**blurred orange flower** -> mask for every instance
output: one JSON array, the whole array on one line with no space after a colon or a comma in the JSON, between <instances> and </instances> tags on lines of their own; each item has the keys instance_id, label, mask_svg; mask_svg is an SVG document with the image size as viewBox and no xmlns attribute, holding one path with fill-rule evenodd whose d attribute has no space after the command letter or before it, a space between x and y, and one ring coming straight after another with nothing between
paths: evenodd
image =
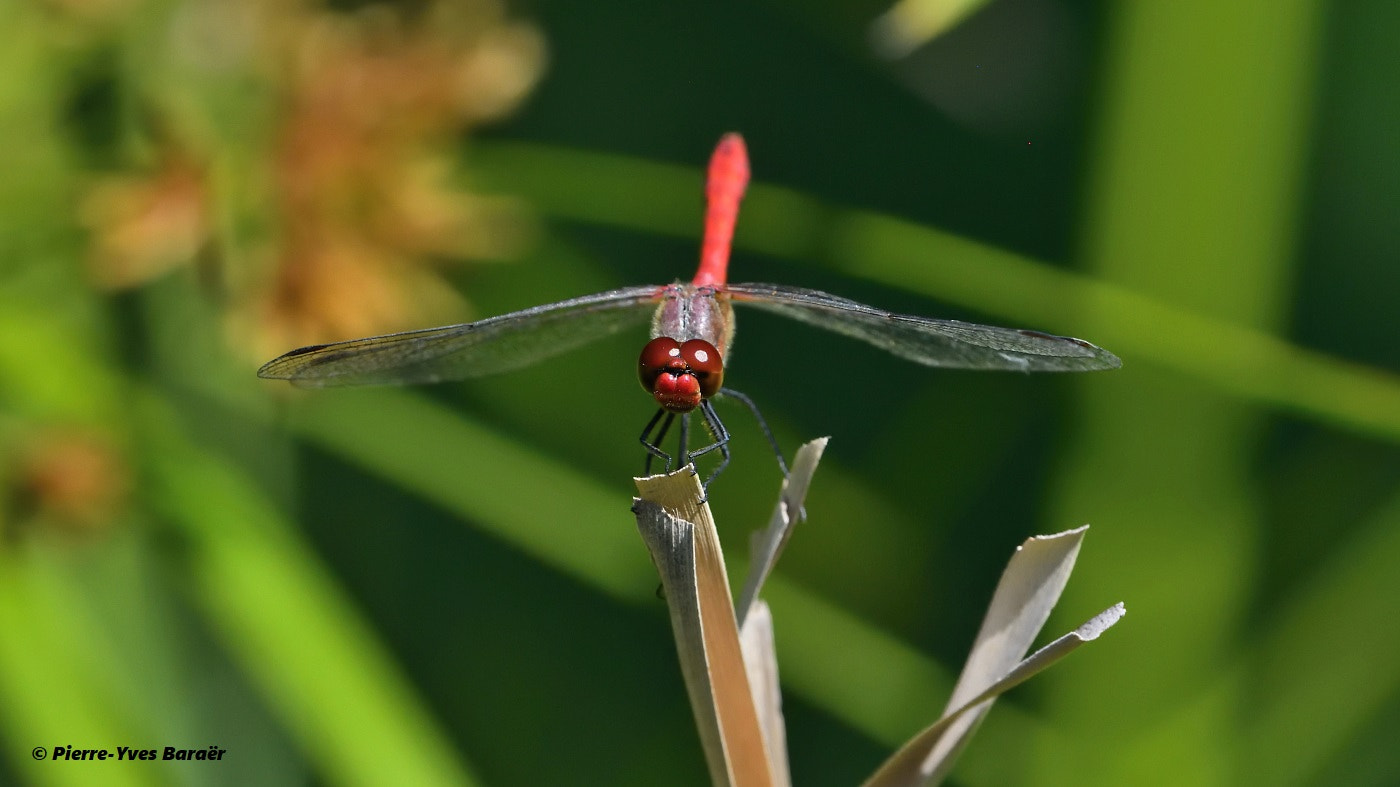
<instances>
[{"instance_id":1,"label":"blurred orange flower","mask_svg":"<svg viewBox=\"0 0 1400 787\"><path fill-rule=\"evenodd\" d=\"M10 457L21 519L74 532L88 533L106 530L112 521L125 507L130 491L129 471L124 457L103 437L84 430L50 429L35 436L20 450Z\"/></svg>"},{"instance_id":2,"label":"blurred orange flower","mask_svg":"<svg viewBox=\"0 0 1400 787\"><path fill-rule=\"evenodd\" d=\"M104 179L91 189L81 209L81 218L94 230L91 271L96 282L104 288L119 289L142 284L194 259L210 235L204 170L186 155L168 150L158 169L148 177L123 176Z\"/></svg>"},{"instance_id":3,"label":"blurred orange flower","mask_svg":"<svg viewBox=\"0 0 1400 787\"><path fill-rule=\"evenodd\" d=\"M255 360L301 345L399 329L460 314L461 300L432 267L445 261L504 257L519 234L511 201L467 193L451 183L459 145L474 125L503 116L519 104L538 77L544 61L543 41L532 27L507 20L494 0L443 1L414 10L373 3L352 13L333 12L314 3L256 2L252 23L187 18L191 14L221 14L217 4L189 3L177 29L205 38L227 27L240 45L207 48L247 54L231 68L243 68L266 95L271 118L249 171L230 173L241 188L253 190L252 209L264 215L238 224L266 227L265 235L219 244L214 234L231 230L210 218L227 212L211 181L213 166L199 166L198 156L163 149L156 172L145 179L122 177L100 183L87 197L85 217L92 230L94 279L107 288L136 286L193 260L204 249L237 249L234 269L224 271L231 303L227 323L231 344ZM188 39L174 46L188 58L199 55ZM221 152L205 144L204 161L217 161Z\"/></svg>"}]
</instances>

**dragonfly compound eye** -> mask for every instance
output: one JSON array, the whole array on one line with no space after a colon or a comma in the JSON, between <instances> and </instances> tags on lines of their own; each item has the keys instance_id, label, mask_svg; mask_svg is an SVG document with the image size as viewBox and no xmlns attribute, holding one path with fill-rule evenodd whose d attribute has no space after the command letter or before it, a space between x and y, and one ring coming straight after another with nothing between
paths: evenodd
<instances>
[{"instance_id":1,"label":"dragonfly compound eye","mask_svg":"<svg viewBox=\"0 0 1400 787\"><path fill-rule=\"evenodd\" d=\"M668 337L658 337L648 342L641 352L638 363L638 374L642 387L650 393L654 392L657 378L681 359L680 343Z\"/></svg>"},{"instance_id":2,"label":"dragonfly compound eye","mask_svg":"<svg viewBox=\"0 0 1400 787\"><path fill-rule=\"evenodd\" d=\"M643 349L639 357L638 370L640 382L662 407L673 412L688 412L699 406L702 400L715 394L722 384L722 360L712 344L702 340L691 340L682 344L668 337L659 337L650 341Z\"/></svg>"},{"instance_id":3,"label":"dragonfly compound eye","mask_svg":"<svg viewBox=\"0 0 1400 787\"><path fill-rule=\"evenodd\" d=\"M696 378L699 384L702 397L707 399L715 395L722 385L723 375L723 363L719 353L713 345L701 339L691 339L680 346L680 353L689 370Z\"/></svg>"}]
</instances>

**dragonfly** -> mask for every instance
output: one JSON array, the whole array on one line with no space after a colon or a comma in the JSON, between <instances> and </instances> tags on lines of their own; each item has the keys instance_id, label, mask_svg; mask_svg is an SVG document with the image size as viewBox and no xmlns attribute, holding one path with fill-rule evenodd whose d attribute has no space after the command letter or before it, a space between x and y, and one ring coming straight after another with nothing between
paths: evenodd
<instances>
[{"instance_id":1,"label":"dragonfly","mask_svg":"<svg viewBox=\"0 0 1400 787\"><path fill-rule=\"evenodd\" d=\"M639 438L646 451L646 472L657 458L670 470L673 457L660 448L676 417L680 417L678 466L717 450L721 458L703 485L707 488L729 462L730 435L710 403L717 395L736 399L754 414L777 455L780 469L787 474L781 451L752 399L724 385L724 367L734 336L734 304L769 312L869 343L902 358L931 367L1028 372L1075 372L1114 369L1122 364L1115 355L1087 341L1040 332L894 313L816 290L777 284L727 282L727 270L739 208L750 177L748 155L742 136L732 133L722 136L709 162L705 190L706 208L699 266L691 282L626 287L530 308L474 322L304 347L271 360L259 369L258 377L286 380L299 387L420 384L480 377L520 369L651 320L651 338L640 353L637 369L640 382L659 407ZM689 415L698 410L713 441L694 451L687 450Z\"/></svg>"}]
</instances>

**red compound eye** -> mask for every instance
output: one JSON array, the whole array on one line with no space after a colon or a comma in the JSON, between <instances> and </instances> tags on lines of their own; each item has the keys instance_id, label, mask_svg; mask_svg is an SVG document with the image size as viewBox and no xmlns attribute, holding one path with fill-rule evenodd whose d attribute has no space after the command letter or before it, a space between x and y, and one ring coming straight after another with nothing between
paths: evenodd
<instances>
[{"instance_id":1,"label":"red compound eye","mask_svg":"<svg viewBox=\"0 0 1400 787\"><path fill-rule=\"evenodd\" d=\"M650 393L654 391L657 378L674 364L684 364L680 360L681 356L680 343L667 337L657 337L646 344L639 357L638 372L641 385Z\"/></svg>"},{"instance_id":2,"label":"red compound eye","mask_svg":"<svg viewBox=\"0 0 1400 787\"><path fill-rule=\"evenodd\" d=\"M643 349L639 357L638 368L639 379L644 388L666 409L676 412L687 412L698 406L702 400L714 395L722 385L722 361L717 350L708 342L701 340L691 340L682 344L668 337L659 337L650 341Z\"/></svg>"},{"instance_id":3,"label":"red compound eye","mask_svg":"<svg viewBox=\"0 0 1400 787\"><path fill-rule=\"evenodd\" d=\"M710 398L718 392L722 384L723 372L723 363L719 353L713 345L706 341L698 339L691 339L680 346L681 356L697 379L703 398Z\"/></svg>"}]
</instances>

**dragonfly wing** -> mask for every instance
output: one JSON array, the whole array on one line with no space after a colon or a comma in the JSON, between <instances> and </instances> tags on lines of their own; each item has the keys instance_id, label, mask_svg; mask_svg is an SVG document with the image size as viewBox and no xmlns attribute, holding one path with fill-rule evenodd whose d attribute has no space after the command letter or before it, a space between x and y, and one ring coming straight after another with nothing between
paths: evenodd
<instances>
[{"instance_id":1,"label":"dragonfly wing","mask_svg":"<svg viewBox=\"0 0 1400 787\"><path fill-rule=\"evenodd\" d=\"M258 377L289 380L299 387L317 387L427 383L484 376L517 369L645 322L664 288L650 285L625 288L540 306L475 322L299 348L269 362L259 370Z\"/></svg>"},{"instance_id":2,"label":"dragonfly wing","mask_svg":"<svg viewBox=\"0 0 1400 787\"><path fill-rule=\"evenodd\" d=\"M1088 371L1118 368L1122 363L1115 355L1086 341L1029 330L1020 330L892 313L822 292L780 285L751 283L726 285L737 303L789 317L815 326L866 341L899 356L927 366L990 370L1031 371Z\"/></svg>"}]
</instances>

